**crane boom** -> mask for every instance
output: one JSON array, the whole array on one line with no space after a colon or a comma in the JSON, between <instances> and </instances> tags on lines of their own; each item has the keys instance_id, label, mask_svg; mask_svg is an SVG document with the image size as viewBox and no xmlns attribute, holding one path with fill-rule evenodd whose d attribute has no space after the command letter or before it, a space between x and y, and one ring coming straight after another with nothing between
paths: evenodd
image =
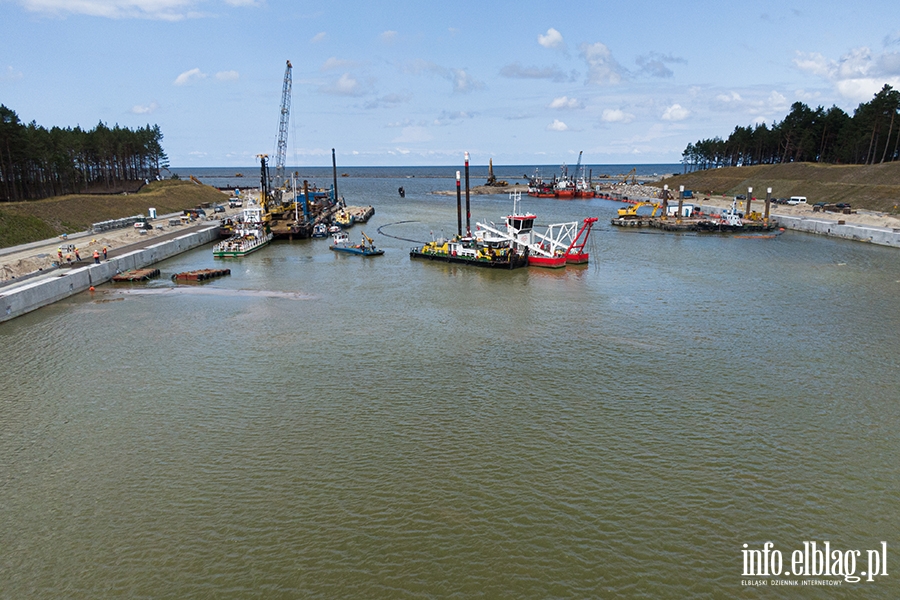
<instances>
[{"instance_id":1,"label":"crane boom","mask_svg":"<svg viewBox=\"0 0 900 600\"><path fill-rule=\"evenodd\" d=\"M284 171L286 155L289 117L290 112L292 79L291 75L292 65L289 59L287 60L284 78L280 110L280 116L276 154L274 183L276 187L283 187L285 180Z\"/></svg>"}]
</instances>

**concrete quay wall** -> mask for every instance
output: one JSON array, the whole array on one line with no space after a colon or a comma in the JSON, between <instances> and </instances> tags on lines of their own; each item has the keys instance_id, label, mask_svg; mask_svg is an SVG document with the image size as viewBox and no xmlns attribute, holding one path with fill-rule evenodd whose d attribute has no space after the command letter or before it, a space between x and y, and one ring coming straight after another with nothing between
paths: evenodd
<instances>
[{"instance_id":1,"label":"concrete quay wall","mask_svg":"<svg viewBox=\"0 0 900 600\"><path fill-rule=\"evenodd\" d=\"M89 288L111 280L118 273L133 269L143 268L215 240L218 234L218 226L211 227L161 242L112 258L105 262L72 269L61 269L45 277L26 281L22 285L4 289L0 294L0 322L6 321L89 289Z\"/></svg>"},{"instance_id":2,"label":"concrete quay wall","mask_svg":"<svg viewBox=\"0 0 900 600\"><path fill-rule=\"evenodd\" d=\"M835 221L805 217L787 216L778 215L772 217L773 221L783 228L799 231L888 246L900 249L900 230L891 228L867 226L854 223L847 223L841 224Z\"/></svg>"},{"instance_id":3,"label":"concrete quay wall","mask_svg":"<svg viewBox=\"0 0 900 600\"><path fill-rule=\"evenodd\" d=\"M770 215L770 220L779 226L792 230L882 245L900 248L900 229L894 229L885 227L869 226L857 223L843 223L833 220L802 216L774 215ZM700 209L709 214L721 214L725 209L716 206L702 205Z\"/></svg>"}]
</instances>

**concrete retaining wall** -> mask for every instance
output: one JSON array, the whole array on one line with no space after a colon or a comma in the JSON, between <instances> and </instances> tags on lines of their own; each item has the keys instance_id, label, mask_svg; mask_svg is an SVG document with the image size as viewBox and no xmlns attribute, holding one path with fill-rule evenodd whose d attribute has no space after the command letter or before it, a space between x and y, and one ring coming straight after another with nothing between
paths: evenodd
<instances>
[{"instance_id":1,"label":"concrete retaining wall","mask_svg":"<svg viewBox=\"0 0 900 600\"><path fill-rule=\"evenodd\" d=\"M92 287L108 281L119 272L135 269L143 268L215 240L217 236L218 227L214 226L209 228L155 244L111 259L106 262L73 269L61 269L46 277L32 280L21 285L5 289L0 295L0 322L11 319L86 290Z\"/></svg>"},{"instance_id":2,"label":"concrete retaining wall","mask_svg":"<svg viewBox=\"0 0 900 600\"><path fill-rule=\"evenodd\" d=\"M874 227L851 223L839 224L834 221L804 217L786 216L779 215L771 217L778 225L788 229L842 238L850 240L866 242L900 248L900 230L881 227Z\"/></svg>"},{"instance_id":3,"label":"concrete retaining wall","mask_svg":"<svg viewBox=\"0 0 900 600\"><path fill-rule=\"evenodd\" d=\"M866 242L900 248L900 229L896 230L891 228L867 226L855 223L840 224L833 220L771 214L770 219L779 226L787 229L841 238L856 241ZM702 209L705 213L714 214L721 214L723 208L704 205Z\"/></svg>"}]
</instances>

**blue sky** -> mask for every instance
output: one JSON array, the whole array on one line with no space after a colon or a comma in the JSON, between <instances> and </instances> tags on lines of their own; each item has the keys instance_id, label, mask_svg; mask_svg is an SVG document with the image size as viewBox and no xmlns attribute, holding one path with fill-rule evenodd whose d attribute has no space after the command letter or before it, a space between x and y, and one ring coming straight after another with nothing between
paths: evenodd
<instances>
[{"instance_id":1,"label":"blue sky","mask_svg":"<svg viewBox=\"0 0 900 600\"><path fill-rule=\"evenodd\" d=\"M173 166L249 166L259 153L275 154L285 60L292 61L292 95L287 165L330 165L332 147L344 166L457 165L468 150L473 164L574 164L580 150L589 164L675 163L689 141L729 134L735 126L783 119L794 101L851 111L887 83L900 89L900 21L896 1L681 2L573 3L530 1L393 2L243 0L0 0L0 101L25 121L48 127L158 124L164 135L163 145Z\"/></svg>"}]
</instances>

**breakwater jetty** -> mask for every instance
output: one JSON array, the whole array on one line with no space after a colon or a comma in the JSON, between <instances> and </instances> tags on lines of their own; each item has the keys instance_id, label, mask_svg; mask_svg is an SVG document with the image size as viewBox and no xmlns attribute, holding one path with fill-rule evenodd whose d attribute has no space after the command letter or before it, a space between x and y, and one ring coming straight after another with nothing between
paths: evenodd
<instances>
[{"instance_id":1,"label":"breakwater jetty","mask_svg":"<svg viewBox=\"0 0 900 600\"><path fill-rule=\"evenodd\" d=\"M9 320L76 294L86 291L92 287L109 281L119 273L141 269L184 252L211 242L218 238L219 223L211 221L208 225L169 239L159 241L147 240L147 245L114 257L101 263L54 270L42 275L0 288L0 322Z\"/></svg>"}]
</instances>

